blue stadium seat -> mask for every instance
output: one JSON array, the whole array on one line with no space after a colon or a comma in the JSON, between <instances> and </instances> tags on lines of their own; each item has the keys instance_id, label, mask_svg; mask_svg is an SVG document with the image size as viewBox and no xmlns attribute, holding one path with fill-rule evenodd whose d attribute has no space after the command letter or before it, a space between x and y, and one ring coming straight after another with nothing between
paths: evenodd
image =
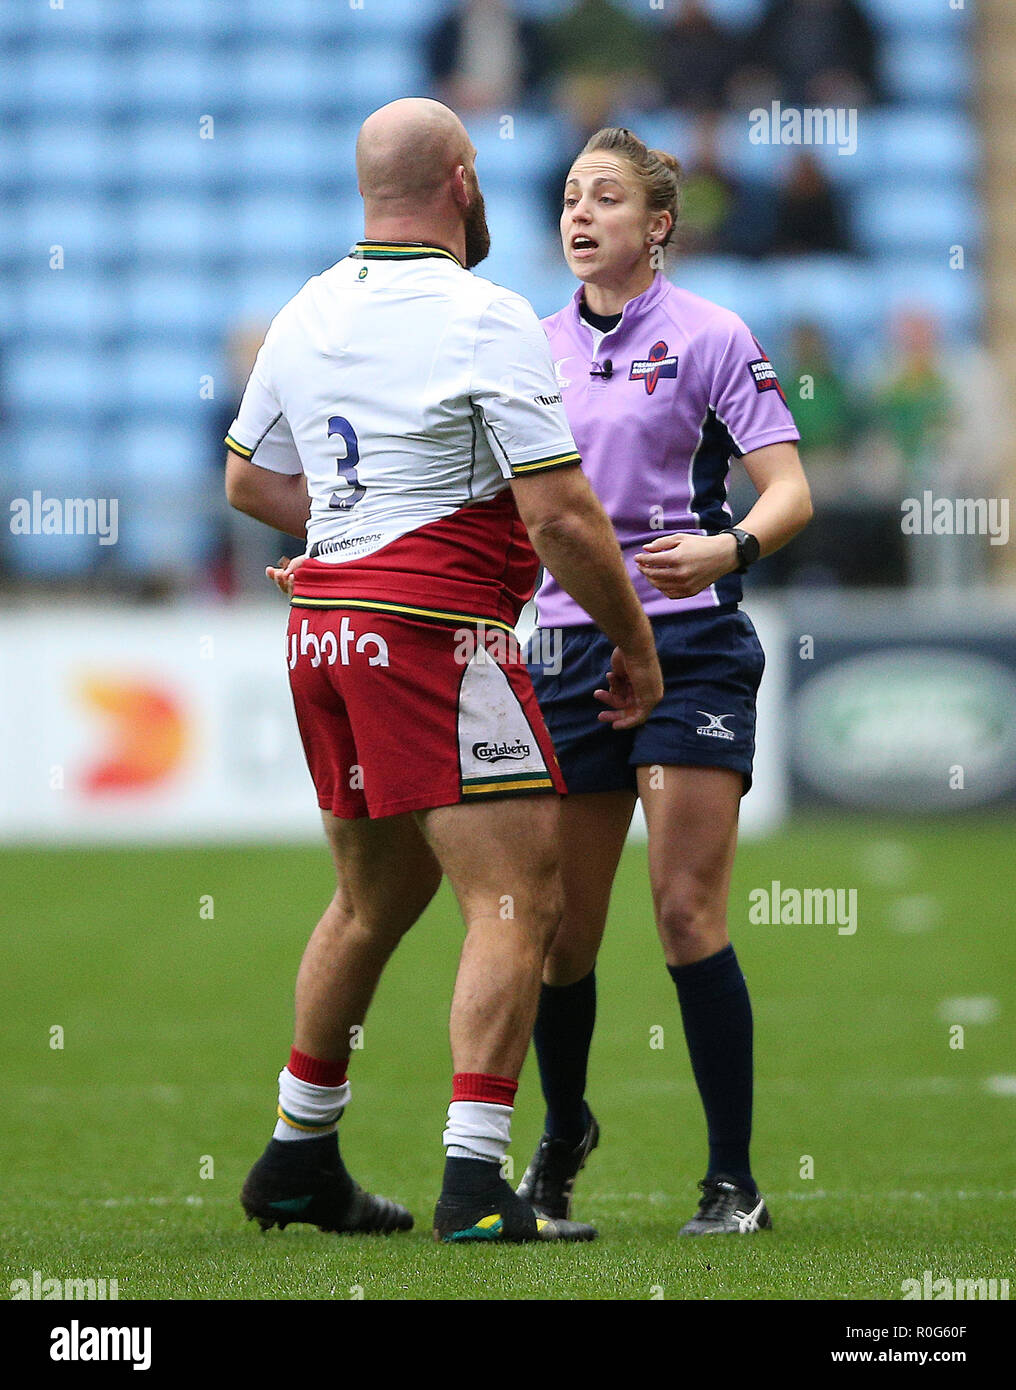
<instances>
[{"instance_id":1,"label":"blue stadium seat","mask_svg":"<svg viewBox=\"0 0 1016 1390\"><path fill-rule=\"evenodd\" d=\"M53 9L44 3L10 3L0 6L0 38L26 39L45 46L95 38L118 37L134 31L137 25L136 4L124 5L110 4L108 0L64 0L63 9Z\"/></svg>"},{"instance_id":2,"label":"blue stadium seat","mask_svg":"<svg viewBox=\"0 0 1016 1390\"><path fill-rule=\"evenodd\" d=\"M10 350L5 356L4 372L7 391L18 406L34 412L44 411L63 422L77 418L88 418L108 405L112 395L118 391L115 375L99 354L77 346L55 344L48 346L31 345Z\"/></svg>"},{"instance_id":3,"label":"blue stadium seat","mask_svg":"<svg viewBox=\"0 0 1016 1390\"><path fill-rule=\"evenodd\" d=\"M668 277L678 286L737 313L759 337L768 337L773 314L772 271L765 264L749 264L740 259L717 256L702 256L677 260L668 268Z\"/></svg>"},{"instance_id":4,"label":"blue stadium seat","mask_svg":"<svg viewBox=\"0 0 1016 1390\"><path fill-rule=\"evenodd\" d=\"M939 174L958 179L976 179L979 156L978 138L973 123L964 115L952 112L907 109L864 112L865 138L871 141L881 176L889 182L900 176L920 177L925 174Z\"/></svg>"},{"instance_id":5,"label":"blue stadium seat","mask_svg":"<svg viewBox=\"0 0 1016 1390\"><path fill-rule=\"evenodd\" d=\"M879 183L856 194L853 211L854 226L859 237L868 250L905 254L914 251L940 255L943 265L948 263L949 247L962 244L969 256L977 253L981 240L981 214L973 189L941 180L930 183L927 179L920 182Z\"/></svg>"},{"instance_id":6,"label":"blue stadium seat","mask_svg":"<svg viewBox=\"0 0 1016 1390\"><path fill-rule=\"evenodd\" d=\"M499 185L513 189L518 197L521 181L540 179L571 153L566 144L567 130L562 121L532 112L522 112L512 116L491 116L469 119L468 130L477 151L477 170L482 188Z\"/></svg>"},{"instance_id":7,"label":"blue stadium seat","mask_svg":"<svg viewBox=\"0 0 1016 1390\"><path fill-rule=\"evenodd\" d=\"M229 222L238 254L256 263L259 258L268 258L281 254L297 261L314 235L310 202L281 197L276 194L246 191L230 204Z\"/></svg>"},{"instance_id":8,"label":"blue stadium seat","mask_svg":"<svg viewBox=\"0 0 1016 1390\"><path fill-rule=\"evenodd\" d=\"M178 418L174 414L162 415L158 413L126 424L119 430L111 444L124 478L125 488L130 489L132 479L144 484L154 478L162 485L178 480L188 491L209 465L213 452L218 459L224 451L218 448L207 411L200 410L195 395L195 410L188 418Z\"/></svg>"},{"instance_id":9,"label":"blue stadium seat","mask_svg":"<svg viewBox=\"0 0 1016 1390\"><path fill-rule=\"evenodd\" d=\"M201 562L210 539L213 509L221 500L221 477L212 468L220 466L221 452L216 446L207 420L197 413L190 419L167 418L156 414L145 421L127 426L109 441L109 452L120 468L120 537L116 550L116 562L132 572L171 571L193 580L192 566ZM152 505L153 485L157 490L158 505Z\"/></svg>"},{"instance_id":10,"label":"blue stadium seat","mask_svg":"<svg viewBox=\"0 0 1016 1390\"><path fill-rule=\"evenodd\" d=\"M235 35L240 36L245 30L245 17L234 4L210 4L205 0L135 0L129 7L133 20L132 29L140 28L153 36L174 35L189 43Z\"/></svg>"},{"instance_id":11,"label":"blue stadium seat","mask_svg":"<svg viewBox=\"0 0 1016 1390\"><path fill-rule=\"evenodd\" d=\"M12 574L23 579L72 579L88 573L112 547L100 546L97 536L79 535L19 535L9 534L4 537L4 559ZM24 498L31 504L33 491L39 490L42 499L95 496L95 492L80 479L70 480L68 488L60 489L47 486L42 478L36 475L25 479L25 486L16 495ZM80 433L75 440L76 451L81 451L82 439Z\"/></svg>"},{"instance_id":12,"label":"blue stadium seat","mask_svg":"<svg viewBox=\"0 0 1016 1390\"><path fill-rule=\"evenodd\" d=\"M334 54L324 52L318 55L318 62L332 67L334 73L333 100L342 102L363 119L369 112L383 104L399 98L423 94L428 86L421 55L418 50L407 45L396 45L378 40L338 48Z\"/></svg>"},{"instance_id":13,"label":"blue stadium seat","mask_svg":"<svg viewBox=\"0 0 1016 1390\"><path fill-rule=\"evenodd\" d=\"M72 39L32 49L19 67L18 81L9 85L19 94L25 110L44 112L51 116L84 112L103 113L130 98L130 86L123 64L112 61L102 48L87 41L75 43Z\"/></svg>"},{"instance_id":14,"label":"blue stadium seat","mask_svg":"<svg viewBox=\"0 0 1016 1390\"><path fill-rule=\"evenodd\" d=\"M122 129L109 130L101 123L63 120L47 116L35 119L25 130L23 152L23 168L28 180L36 182L50 192L54 187L94 190L95 186L106 184L126 173L124 151L127 144L127 132ZM83 196L94 197L94 192L88 191Z\"/></svg>"},{"instance_id":15,"label":"blue stadium seat","mask_svg":"<svg viewBox=\"0 0 1016 1390\"><path fill-rule=\"evenodd\" d=\"M882 70L889 95L895 101L948 106L966 102L974 93L973 56L967 45L955 43L955 36L947 33L938 38L928 38L914 34L904 34L884 42Z\"/></svg>"},{"instance_id":16,"label":"blue stadium seat","mask_svg":"<svg viewBox=\"0 0 1016 1390\"><path fill-rule=\"evenodd\" d=\"M54 192L55 182L45 195L31 196L25 200L20 217L20 236L24 253L40 272L47 271L57 282L62 274L70 278L80 275L102 258L118 248L122 241L122 229L113 210L101 200L84 196L75 197L66 192ZM63 246L64 271L49 270L50 248L55 245Z\"/></svg>"},{"instance_id":17,"label":"blue stadium seat","mask_svg":"<svg viewBox=\"0 0 1016 1390\"><path fill-rule=\"evenodd\" d=\"M190 112L132 122L120 156L127 161L131 181L148 196L150 190L163 188L174 191L193 190L196 195L207 196L207 187L234 175L236 158L235 123L218 121L211 128L213 138L202 138L198 114Z\"/></svg>"},{"instance_id":18,"label":"blue stadium seat","mask_svg":"<svg viewBox=\"0 0 1016 1390\"><path fill-rule=\"evenodd\" d=\"M139 200L124 214L122 233L124 250L148 264L201 265L213 254L234 243L228 224L228 218L208 200L185 195L169 196L154 195Z\"/></svg>"},{"instance_id":19,"label":"blue stadium seat","mask_svg":"<svg viewBox=\"0 0 1016 1390\"><path fill-rule=\"evenodd\" d=\"M910 257L904 259L897 255L870 263L871 282L877 287L880 301L879 324L885 324L889 317L903 308L919 306L937 313L947 337L955 341L969 340L980 333L983 310L983 284L976 270L950 270L937 259Z\"/></svg>"},{"instance_id":20,"label":"blue stadium seat","mask_svg":"<svg viewBox=\"0 0 1016 1390\"><path fill-rule=\"evenodd\" d=\"M972 0L966 0L962 8L954 8L948 0L864 0L865 7L876 24L887 33L925 36L937 32L955 42L965 42L975 6Z\"/></svg>"},{"instance_id":21,"label":"blue stadium seat","mask_svg":"<svg viewBox=\"0 0 1016 1390\"><path fill-rule=\"evenodd\" d=\"M310 206L310 237L307 244L307 252L315 269L308 273L316 273L344 257L353 245L363 234L363 202L354 188L344 196L318 198Z\"/></svg>"},{"instance_id":22,"label":"blue stadium seat","mask_svg":"<svg viewBox=\"0 0 1016 1390\"><path fill-rule=\"evenodd\" d=\"M201 115L221 113L225 105L233 106L236 96L236 90L220 59L213 56L205 45L188 43L183 37L178 42L161 36L156 40L138 47L130 56L127 67L132 95L139 113L155 113L185 116L196 124Z\"/></svg>"},{"instance_id":23,"label":"blue stadium seat","mask_svg":"<svg viewBox=\"0 0 1016 1390\"><path fill-rule=\"evenodd\" d=\"M251 29L261 34L280 34L291 40L295 36L302 40L346 42L383 37L400 44L417 42L419 37L448 7L449 0L356 0L357 9L350 0L339 0L323 5L317 0L291 0L283 7L270 0L248 0L248 22Z\"/></svg>"},{"instance_id":24,"label":"blue stadium seat","mask_svg":"<svg viewBox=\"0 0 1016 1390\"><path fill-rule=\"evenodd\" d=\"M320 142L311 123L305 120L274 120L263 118L256 120L245 120L229 142L231 172L248 186L256 187L271 183L298 189L314 183L322 173L328 172ZM350 181L356 185L350 156Z\"/></svg>"},{"instance_id":25,"label":"blue stadium seat","mask_svg":"<svg viewBox=\"0 0 1016 1390\"><path fill-rule=\"evenodd\" d=\"M19 306L24 326L36 342L46 341L51 345L87 344L90 340L118 332L122 323L122 306L119 287L113 287L106 279L77 263L73 252L67 269L62 272L39 270L24 281Z\"/></svg>"},{"instance_id":26,"label":"blue stadium seat","mask_svg":"<svg viewBox=\"0 0 1016 1390\"><path fill-rule=\"evenodd\" d=\"M360 0L361 8L353 9L348 0L344 0L343 8L349 12L345 22L350 33L356 28L373 37L380 33L400 42L409 39L413 42L449 10L448 0L388 0L383 4L372 3L372 0ZM265 4L272 0L263 0Z\"/></svg>"},{"instance_id":27,"label":"blue stadium seat","mask_svg":"<svg viewBox=\"0 0 1016 1390\"><path fill-rule=\"evenodd\" d=\"M178 341L173 346L157 346L144 337L124 357L120 379L121 401L125 410L151 412L180 416L200 408L200 378L215 368L214 357L191 344Z\"/></svg>"},{"instance_id":28,"label":"blue stadium seat","mask_svg":"<svg viewBox=\"0 0 1016 1390\"><path fill-rule=\"evenodd\" d=\"M560 246L552 229L546 227L541 220L533 217L533 210L517 199L495 190L486 196L488 223L491 231L492 249L490 256L478 269L478 273L500 283L519 288L522 293L537 261L563 262Z\"/></svg>"},{"instance_id":29,"label":"blue stadium seat","mask_svg":"<svg viewBox=\"0 0 1016 1390\"><path fill-rule=\"evenodd\" d=\"M136 272L125 277L121 291L124 329L134 334L140 340L150 337L179 341L180 335L186 335L192 343L215 331L221 323L218 297L210 294L207 277L196 274L187 275L168 269ZM213 366L207 365L204 371L211 372Z\"/></svg>"},{"instance_id":30,"label":"blue stadium seat","mask_svg":"<svg viewBox=\"0 0 1016 1390\"><path fill-rule=\"evenodd\" d=\"M717 20L728 25L732 28L743 28L756 21L764 9L766 0L706 0L708 9Z\"/></svg>"},{"instance_id":31,"label":"blue stadium seat","mask_svg":"<svg viewBox=\"0 0 1016 1390\"><path fill-rule=\"evenodd\" d=\"M866 260L831 256L804 257L775 259L769 263L769 282L765 290L766 297L777 312L782 323L788 326L799 320L817 321L837 341L856 341L877 322L882 311L881 289Z\"/></svg>"},{"instance_id":32,"label":"blue stadium seat","mask_svg":"<svg viewBox=\"0 0 1016 1390\"><path fill-rule=\"evenodd\" d=\"M280 116L301 110L308 105L336 99L342 88L346 55L338 51L332 51L330 64L324 60L329 56L325 47L317 49L264 40L258 37L239 46L231 65L242 106L255 111L270 110Z\"/></svg>"}]
</instances>

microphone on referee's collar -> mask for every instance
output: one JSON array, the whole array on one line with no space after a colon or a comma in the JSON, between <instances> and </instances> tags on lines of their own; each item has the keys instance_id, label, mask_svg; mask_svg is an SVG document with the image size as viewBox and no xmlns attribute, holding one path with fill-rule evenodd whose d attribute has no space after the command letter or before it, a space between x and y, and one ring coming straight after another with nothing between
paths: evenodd
<instances>
[{"instance_id":1,"label":"microphone on referee's collar","mask_svg":"<svg viewBox=\"0 0 1016 1390\"><path fill-rule=\"evenodd\" d=\"M590 376L598 376L609 380L613 374L613 367L611 359L608 358L603 361L602 365L594 363L590 370Z\"/></svg>"}]
</instances>

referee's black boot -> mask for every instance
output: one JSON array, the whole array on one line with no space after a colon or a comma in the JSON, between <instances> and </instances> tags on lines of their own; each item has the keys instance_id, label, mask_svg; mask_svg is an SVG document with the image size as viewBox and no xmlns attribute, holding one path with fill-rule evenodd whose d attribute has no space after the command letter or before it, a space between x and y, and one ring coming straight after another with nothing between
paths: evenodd
<instances>
[{"instance_id":1,"label":"referee's black boot","mask_svg":"<svg viewBox=\"0 0 1016 1390\"><path fill-rule=\"evenodd\" d=\"M588 1123L584 1135L577 1145L543 1135L517 1189L518 1195L531 1202L538 1211L556 1220L566 1220L570 1217L574 1183L592 1151L596 1148L599 1140L599 1125L587 1106Z\"/></svg>"},{"instance_id":2,"label":"referee's black boot","mask_svg":"<svg viewBox=\"0 0 1016 1390\"><path fill-rule=\"evenodd\" d=\"M701 1197L699 1207L694 1217L683 1226L679 1234L683 1236L718 1234L748 1234L772 1228L772 1221L764 1201L756 1190L754 1193L721 1175L700 1181Z\"/></svg>"},{"instance_id":3,"label":"referee's black boot","mask_svg":"<svg viewBox=\"0 0 1016 1390\"><path fill-rule=\"evenodd\" d=\"M412 1229L414 1219L408 1210L393 1201L367 1193L357 1185L347 1171L339 1154L337 1137L334 1133L301 1141L272 1140L247 1177L240 1199L249 1220L256 1219L264 1232L277 1225L281 1229L294 1222L309 1223L324 1232L385 1234Z\"/></svg>"}]
</instances>

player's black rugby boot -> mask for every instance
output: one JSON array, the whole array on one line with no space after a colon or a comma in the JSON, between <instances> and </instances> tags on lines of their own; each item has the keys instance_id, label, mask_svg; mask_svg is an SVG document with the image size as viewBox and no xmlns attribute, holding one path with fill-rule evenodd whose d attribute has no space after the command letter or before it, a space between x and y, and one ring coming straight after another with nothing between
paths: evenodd
<instances>
[{"instance_id":1,"label":"player's black rugby boot","mask_svg":"<svg viewBox=\"0 0 1016 1390\"><path fill-rule=\"evenodd\" d=\"M437 1203L434 1218L434 1240L446 1243L484 1242L491 1243L514 1243L534 1241L590 1241L596 1237L596 1229L589 1225L563 1220L555 1220L536 1211L532 1205L518 1196L495 1168L496 1179L489 1188L470 1194L443 1191Z\"/></svg>"},{"instance_id":2,"label":"player's black rugby boot","mask_svg":"<svg viewBox=\"0 0 1016 1390\"><path fill-rule=\"evenodd\" d=\"M333 1133L311 1139L287 1142L272 1139L245 1181L240 1199L249 1220L256 1219L264 1232L276 1225L281 1229L294 1222L309 1223L324 1232L385 1234L412 1229L414 1219L408 1210L393 1201L367 1193L357 1185L346 1170L338 1151L337 1135Z\"/></svg>"},{"instance_id":3,"label":"player's black rugby boot","mask_svg":"<svg viewBox=\"0 0 1016 1390\"><path fill-rule=\"evenodd\" d=\"M599 1127L592 1113L587 1111L588 1119L586 1131L578 1144L573 1146L566 1141L554 1139L544 1133L517 1189L518 1195L531 1203L539 1212L556 1220L567 1220L570 1216L574 1181L599 1141Z\"/></svg>"},{"instance_id":4,"label":"player's black rugby boot","mask_svg":"<svg viewBox=\"0 0 1016 1390\"><path fill-rule=\"evenodd\" d=\"M699 1184L702 1193L698 1210L693 1218L682 1227L679 1235L686 1236L717 1234L747 1234L772 1228L772 1221L763 1199L720 1175L716 1177L703 1179Z\"/></svg>"}]
</instances>

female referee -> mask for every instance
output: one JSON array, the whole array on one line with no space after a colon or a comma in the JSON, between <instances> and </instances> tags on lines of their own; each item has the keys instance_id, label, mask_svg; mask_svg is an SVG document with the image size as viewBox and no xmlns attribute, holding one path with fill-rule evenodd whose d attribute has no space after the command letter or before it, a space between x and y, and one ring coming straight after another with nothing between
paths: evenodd
<instances>
[{"instance_id":1,"label":"female referee","mask_svg":"<svg viewBox=\"0 0 1016 1390\"><path fill-rule=\"evenodd\" d=\"M575 1177L599 1139L598 1125L585 1101L586 1069L596 1010L595 969L614 877L638 797L648 825L649 869L657 929L676 990L689 1052L707 1123L709 1156L698 1210L681 1234L753 1232L773 1224L753 1178L749 1157L753 1092L753 1030L748 991L727 931L726 911L741 799L751 783L756 696L765 660L753 626L738 607L744 570L791 539L811 517L811 500L795 443L799 436L775 373L759 343L735 314L673 285L658 269L677 218L679 167L675 158L647 147L627 130L612 127L594 134L569 170L560 225L565 259L581 285L567 306L544 322L570 423L588 477L614 523L630 574L653 624L667 693L645 725L625 733L608 728L619 692L609 642L548 574L537 597L540 628L563 628L561 673L555 676L534 663L529 670L570 791L561 808L565 913L546 964L535 1042L547 1111L545 1133L518 1189L550 1217L568 1217ZM726 500L730 459L740 459L759 497L736 527Z\"/></svg>"}]
</instances>

